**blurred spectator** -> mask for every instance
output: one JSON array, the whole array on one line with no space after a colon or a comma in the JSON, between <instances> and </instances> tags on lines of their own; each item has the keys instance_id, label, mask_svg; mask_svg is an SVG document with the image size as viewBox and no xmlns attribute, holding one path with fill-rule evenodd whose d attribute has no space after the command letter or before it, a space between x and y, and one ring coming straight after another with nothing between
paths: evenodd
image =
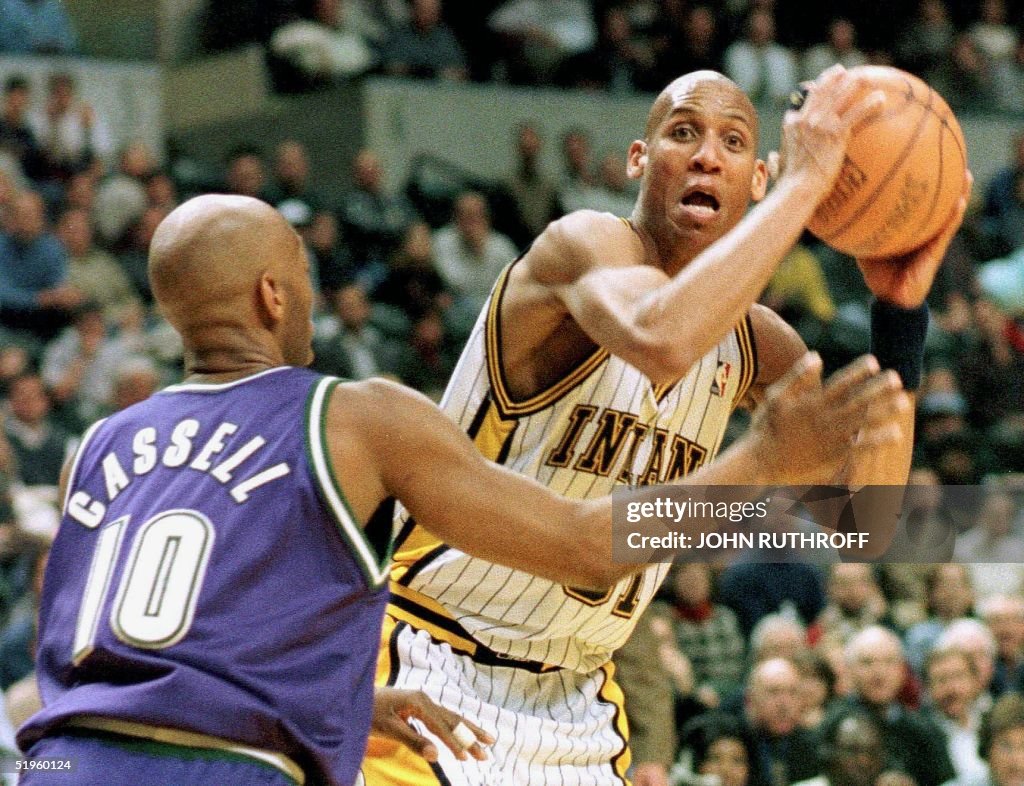
<instances>
[{"instance_id":1,"label":"blurred spectator","mask_svg":"<svg viewBox=\"0 0 1024 786\"><path fill-rule=\"evenodd\" d=\"M67 182L64 188L64 197L61 203L60 212L72 209L79 209L85 212L93 226L97 227L96 216L96 199L97 195L96 178L91 170L83 170L73 174Z\"/></svg>"},{"instance_id":2,"label":"blurred spectator","mask_svg":"<svg viewBox=\"0 0 1024 786\"><path fill-rule=\"evenodd\" d=\"M25 76L13 75L6 79L4 85L3 105L0 111L0 152L5 153L16 163L17 171L8 171L9 176L16 179L22 176L35 179L42 175L42 152L38 141L29 121L30 84Z\"/></svg>"},{"instance_id":3,"label":"blurred spectator","mask_svg":"<svg viewBox=\"0 0 1024 786\"><path fill-rule=\"evenodd\" d=\"M62 466L74 447L74 438L51 419L51 403L40 376L33 374L25 374L13 380L10 385L8 401L9 409L4 424L5 435L15 456L19 480L26 486L57 486Z\"/></svg>"},{"instance_id":4,"label":"blurred spectator","mask_svg":"<svg viewBox=\"0 0 1024 786\"><path fill-rule=\"evenodd\" d=\"M921 0L916 14L897 39L896 48L897 60L901 65L930 83L935 79L939 68L950 60L954 34L954 30L946 4L941 0Z\"/></svg>"},{"instance_id":5,"label":"blurred spectator","mask_svg":"<svg viewBox=\"0 0 1024 786\"><path fill-rule=\"evenodd\" d=\"M46 177L50 180L65 182L76 172L107 159L113 151L113 142L105 122L96 113L92 106L77 97L75 81L71 74L64 72L56 72L49 78L47 99L44 110L30 115L30 120L37 138L42 146Z\"/></svg>"},{"instance_id":6,"label":"blurred spectator","mask_svg":"<svg viewBox=\"0 0 1024 786\"><path fill-rule=\"evenodd\" d=\"M1018 32L1008 24L1005 0L980 0L980 19L971 26L969 32L981 55L994 65L1014 58L1018 44Z\"/></svg>"},{"instance_id":7,"label":"blurred spectator","mask_svg":"<svg viewBox=\"0 0 1024 786\"><path fill-rule=\"evenodd\" d=\"M67 255L57 238L47 229L43 200L39 194L27 190L15 198L10 231L0 235L0 323L14 330L23 330L43 340L54 336L68 320L69 310L82 300L80 293L68 284L68 266Z\"/></svg>"},{"instance_id":8,"label":"blurred spectator","mask_svg":"<svg viewBox=\"0 0 1024 786\"><path fill-rule=\"evenodd\" d=\"M822 775L800 782L794 786L880 786L885 782L883 774L886 764L886 756L883 729L875 718L862 710L847 708L838 713L827 725L823 732L819 754Z\"/></svg>"},{"instance_id":9,"label":"blurred spectator","mask_svg":"<svg viewBox=\"0 0 1024 786\"><path fill-rule=\"evenodd\" d=\"M604 88L614 93L627 94L637 91L655 91L660 89L654 78L655 53L648 41L635 35L625 7L613 6L605 11L596 46L586 52L566 60L558 77L559 83L580 88Z\"/></svg>"},{"instance_id":10,"label":"blurred spectator","mask_svg":"<svg viewBox=\"0 0 1024 786\"><path fill-rule=\"evenodd\" d=\"M799 652L793 661L800 674L800 694L801 704L800 727L816 731L837 699L837 676L828 659L818 649Z\"/></svg>"},{"instance_id":11,"label":"blurred spectator","mask_svg":"<svg viewBox=\"0 0 1024 786\"><path fill-rule=\"evenodd\" d=\"M77 35L61 0L0 0L0 19L3 23L0 27L0 54L64 55L74 54L77 49Z\"/></svg>"},{"instance_id":12,"label":"blurred spectator","mask_svg":"<svg viewBox=\"0 0 1024 786\"><path fill-rule=\"evenodd\" d=\"M953 648L934 649L929 655L925 665L926 683L933 710L928 713L930 719L944 734L947 753L955 771L957 783L979 783L985 780L986 767L978 753L978 735L983 715L987 708L981 700L982 688L974 662L966 652Z\"/></svg>"},{"instance_id":13,"label":"blurred spectator","mask_svg":"<svg viewBox=\"0 0 1024 786\"><path fill-rule=\"evenodd\" d=\"M1007 165L997 171L986 188L983 214L985 227L988 234L999 237L1009 229L1010 234L1004 238L1001 253L1007 252L1016 247L1013 242L1016 237L1014 223L1017 219L1021 203L1019 188L1020 181L1024 173L1024 127L1012 138L1011 157Z\"/></svg>"},{"instance_id":14,"label":"blurred spectator","mask_svg":"<svg viewBox=\"0 0 1024 786\"><path fill-rule=\"evenodd\" d=\"M310 261L311 273L315 270L318 277L314 289L329 298L336 291L352 279L352 263L346 244L340 243L337 221L333 213L327 212L314 213L311 224L302 231Z\"/></svg>"},{"instance_id":15,"label":"blurred spectator","mask_svg":"<svg viewBox=\"0 0 1024 786\"><path fill-rule=\"evenodd\" d=\"M745 719L748 730L754 741L755 754L750 781L754 786L783 786L812 777L817 774L816 740L811 732L799 726L802 706L800 695L800 675L792 661L781 658L772 658L755 665L748 680L745 703Z\"/></svg>"},{"instance_id":16,"label":"blurred spectator","mask_svg":"<svg viewBox=\"0 0 1024 786\"><path fill-rule=\"evenodd\" d=\"M843 645L857 632L882 620L886 613L886 604L876 581L870 565L863 563L840 563L832 566L828 583L829 603L815 623L821 638L836 641Z\"/></svg>"},{"instance_id":17,"label":"blurred spectator","mask_svg":"<svg viewBox=\"0 0 1024 786\"><path fill-rule=\"evenodd\" d=\"M562 153L563 177L558 189L557 196L561 213L569 213L588 207L588 196L591 190L596 184L594 174L591 170L591 156L592 152L590 136L584 129L574 128L567 131L562 138Z\"/></svg>"},{"instance_id":18,"label":"blurred spectator","mask_svg":"<svg viewBox=\"0 0 1024 786\"><path fill-rule=\"evenodd\" d=\"M799 241L785 256L773 275L761 301L791 324L809 344L814 345L825 327L835 319L837 309L833 301L818 257L809 243Z\"/></svg>"},{"instance_id":19,"label":"blurred spectator","mask_svg":"<svg viewBox=\"0 0 1024 786\"><path fill-rule=\"evenodd\" d=\"M803 62L803 79L814 80L825 70L832 65L838 63L850 68L866 64L868 59L857 47L857 30L849 19L838 18L830 21L827 41L810 47L804 55Z\"/></svg>"},{"instance_id":20,"label":"blurred spectator","mask_svg":"<svg viewBox=\"0 0 1024 786\"><path fill-rule=\"evenodd\" d=\"M1024 778L1024 697L1017 694L1008 694L997 702L983 722L979 736L980 754L988 762L989 776L986 782L987 786L1017 786ZM980 786L977 784L963 784L957 786Z\"/></svg>"},{"instance_id":21,"label":"blurred spectator","mask_svg":"<svg viewBox=\"0 0 1024 786\"><path fill-rule=\"evenodd\" d=\"M588 208L608 212L621 217L627 217L631 215L636 202L637 192L632 181L627 177L625 155L615 152L609 152L601 159L598 171L599 177L597 184L587 194Z\"/></svg>"},{"instance_id":22,"label":"blurred spectator","mask_svg":"<svg viewBox=\"0 0 1024 786\"><path fill-rule=\"evenodd\" d=\"M801 622L788 614L780 613L770 613L761 618L750 633L749 648L751 663L756 664L768 659L779 658L794 660L808 648L807 629Z\"/></svg>"},{"instance_id":23,"label":"blurred spectator","mask_svg":"<svg viewBox=\"0 0 1024 786\"><path fill-rule=\"evenodd\" d=\"M972 618L962 618L951 623L937 640L935 646L935 650L957 649L965 653L971 660L980 684L982 710L987 711L992 705L990 686L994 677L997 652L997 644L991 631L981 622Z\"/></svg>"},{"instance_id":24,"label":"blurred spectator","mask_svg":"<svg viewBox=\"0 0 1024 786\"><path fill-rule=\"evenodd\" d=\"M110 412L117 412L147 399L158 390L161 380L159 371L152 361L143 356L131 356L120 362L115 371L109 407Z\"/></svg>"},{"instance_id":25,"label":"blurred spectator","mask_svg":"<svg viewBox=\"0 0 1024 786\"><path fill-rule=\"evenodd\" d=\"M559 68L568 58L590 50L597 42L597 31L591 6L586 0L506 0L488 19L490 29L501 36L504 47L503 63L506 78L514 83L541 84L550 82Z\"/></svg>"},{"instance_id":26,"label":"blurred spectator","mask_svg":"<svg viewBox=\"0 0 1024 786\"><path fill-rule=\"evenodd\" d=\"M706 5L686 7L679 3L680 10L669 14L668 32L656 43L657 59L655 70L655 89L659 90L680 75L698 70L722 71L722 46L720 38L718 20L713 10Z\"/></svg>"},{"instance_id":27,"label":"blurred spectator","mask_svg":"<svg viewBox=\"0 0 1024 786\"><path fill-rule=\"evenodd\" d=\"M743 674L745 644L735 615L729 608L711 602L711 571L707 564L686 562L676 566L670 580L674 601L672 626L677 647L690 659L692 665L697 698L706 708L718 707L722 698L737 691L740 687Z\"/></svg>"},{"instance_id":28,"label":"blurred spectator","mask_svg":"<svg viewBox=\"0 0 1024 786\"><path fill-rule=\"evenodd\" d=\"M387 275L373 293L373 300L397 307L413 322L434 311L444 313L452 303L452 295L435 269L435 264L431 233L428 225L423 222L416 222L409 226L401 248L391 258Z\"/></svg>"},{"instance_id":29,"label":"blurred spectator","mask_svg":"<svg viewBox=\"0 0 1024 786\"><path fill-rule=\"evenodd\" d=\"M440 315L436 312L429 312L416 321L413 325L407 342L399 347L396 371L402 381L422 392L436 402L443 394L457 362L460 348L452 345Z\"/></svg>"},{"instance_id":30,"label":"blurred spectator","mask_svg":"<svg viewBox=\"0 0 1024 786\"><path fill-rule=\"evenodd\" d=\"M749 14L745 27L745 37L734 41L725 51L725 72L750 98L755 104L785 104L792 90L797 86L798 76L795 57L792 51L776 42L776 22L771 10L756 9Z\"/></svg>"},{"instance_id":31,"label":"blurred spectator","mask_svg":"<svg viewBox=\"0 0 1024 786\"><path fill-rule=\"evenodd\" d=\"M288 220L294 226L306 226L312 223L314 214L326 208L325 201L310 182L310 161L305 145L293 138L282 142L276 147L273 171L274 181L268 193L270 201Z\"/></svg>"},{"instance_id":32,"label":"blurred spectator","mask_svg":"<svg viewBox=\"0 0 1024 786\"><path fill-rule=\"evenodd\" d=\"M695 775L716 778L719 786L747 786L751 781L751 773L756 757L755 743L748 731L738 720L724 713L712 712L699 716L686 725L682 732L685 763L675 769L672 774L674 783L697 783Z\"/></svg>"},{"instance_id":33,"label":"blurred spectator","mask_svg":"<svg viewBox=\"0 0 1024 786\"><path fill-rule=\"evenodd\" d=\"M492 229L489 207L484 197L474 191L460 194L455 203L452 223L438 230L434 236L434 249L437 271L448 288L457 296L467 299L478 308L482 306L499 274L519 253L508 237Z\"/></svg>"},{"instance_id":34,"label":"blurred spectator","mask_svg":"<svg viewBox=\"0 0 1024 786\"><path fill-rule=\"evenodd\" d=\"M267 201L266 184L267 179L266 170L262 157L262 151L258 148L251 145L241 145L236 147L229 153L226 164L225 183L227 193L247 196Z\"/></svg>"},{"instance_id":35,"label":"blurred spectator","mask_svg":"<svg viewBox=\"0 0 1024 786\"><path fill-rule=\"evenodd\" d=\"M387 40L391 32L409 20L410 10L408 0L346 0L346 14L354 29L364 36L376 47L383 45Z\"/></svg>"},{"instance_id":36,"label":"blurred spectator","mask_svg":"<svg viewBox=\"0 0 1024 786\"><path fill-rule=\"evenodd\" d=\"M929 71L928 83L942 95L953 110L984 110L995 105L994 71L991 64L978 49L975 39L965 32L954 36L949 58Z\"/></svg>"},{"instance_id":37,"label":"blurred spectator","mask_svg":"<svg viewBox=\"0 0 1024 786\"><path fill-rule=\"evenodd\" d=\"M1009 691L1024 692L1024 599L1019 594L992 594L979 603L978 611L981 618L991 631L997 645L997 653L991 689L993 695L998 696Z\"/></svg>"},{"instance_id":38,"label":"blurred spectator","mask_svg":"<svg viewBox=\"0 0 1024 786\"><path fill-rule=\"evenodd\" d=\"M396 30L382 50L383 68L387 74L433 79L440 78L462 82L467 78L467 68L463 50L450 28L441 20L441 0L411 0L411 20Z\"/></svg>"},{"instance_id":39,"label":"blurred spectator","mask_svg":"<svg viewBox=\"0 0 1024 786\"><path fill-rule=\"evenodd\" d=\"M383 167L377 153L364 148L355 155L352 165L353 188L344 198L340 215L344 237L351 253L354 268L361 273L366 273L374 285L384 276L387 260L398 247L409 225L417 219L416 211L404 194L389 194L385 188Z\"/></svg>"},{"instance_id":40,"label":"blurred spectator","mask_svg":"<svg viewBox=\"0 0 1024 786\"><path fill-rule=\"evenodd\" d=\"M913 778L917 786L938 786L953 777L954 772L943 745L941 732L918 712L909 710L897 701L907 673L901 644L897 636L884 628L875 626L856 633L847 645L846 652L853 693L839 703L839 712L846 708L867 710L881 724L889 761L892 766Z\"/></svg>"},{"instance_id":41,"label":"blurred spectator","mask_svg":"<svg viewBox=\"0 0 1024 786\"><path fill-rule=\"evenodd\" d=\"M1015 506L1012 496L1004 491L997 489L987 494L978 516L977 524L971 529L958 537L954 556L959 562L998 563L1024 563L1024 541L1012 529Z\"/></svg>"},{"instance_id":42,"label":"blurred spectator","mask_svg":"<svg viewBox=\"0 0 1024 786\"><path fill-rule=\"evenodd\" d=\"M119 324L124 317L127 310L139 306L139 300L131 284L123 270L112 255L96 246L93 241L93 232L86 213L80 209L72 209L62 214L57 229L57 234L68 255L68 284L80 292L84 298L97 302L102 306L104 317L109 324Z\"/></svg>"},{"instance_id":43,"label":"blurred spectator","mask_svg":"<svg viewBox=\"0 0 1024 786\"><path fill-rule=\"evenodd\" d=\"M536 125L530 122L524 122L517 127L515 145L516 161L508 182L508 186L517 207L520 219L531 239L538 236L555 216L557 209L557 194L555 186L542 172L539 161L542 145L542 140Z\"/></svg>"},{"instance_id":44,"label":"blurred spectator","mask_svg":"<svg viewBox=\"0 0 1024 786\"><path fill-rule=\"evenodd\" d=\"M270 39L269 50L276 60L271 61L280 89L299 90L334 80L355 77L368 71L377 63L373 49L362 33L349 22L345 0L310 0L311 9L308 18L293 19L277 28ZM288 65L287 73L275 68L279 63Z\"/></svg>"},{"instance_id":45,"label":"blurred spectator","mask_svg":"<svg viewBox=\"0 0 1024 786\"><path fill-rule=\"evenodd\" d=\"M169 211L159 207L147 207L139 218L128 230L125 242L118 254L118 261L137 293L146 304L152 304L153 299L148 276L148 258L149 246L156 228Z\"/></svg>"},{"instance_id":46,"label":"blurred spectator","mask_svg":"<svg viewBox=\"0 0 1024 786\"><path fill-rule=\"evenodd\" d=\"M12 615L10 622L0 633L0 689L5 691L17 682L32 673L34 665L37 614L43 583L43 578L48 551L40 544L36 543L27 549L27 555L32 559L33 567L30 592L24 596Z\"/></svg>"},{"instance_id":47,"label":"blurred spectator","mask_svg":"<svg viewBox=\"0 0 1024 786\"><path fill-rule=\"evenodd\" d=\"M1024 39L1021 39L1015 49L1011 58L995 63L994 70L995 88L997 107L1003 111L1019 114L1024 113Z\"/></svg>"},{"instance_id":48,"label":"blurred spectator","mask_svg":"<svg viewBox=\"0 0 1024 786\"><path fill-rule=\"evenodd\" d=\"M331 297L332 313L318 323L314 348L315 359L313 367L323 373L354 379L365 379L391 370L394 366L397 348L390 346L379 330L370 323L371 307L363 285L353 281L341 286Z\"/></svg>"},{"instance_id":49,"label":"blurred spectator","mask_svg":"<svg viewBox=\"0 0 1024 786\"><path fill-rule=\"evenodd\" d=\"M956 563L934 565L926 579L926 588L929 618L911 627L905 634L905 644L908 663L917 675L922 675L926 659L939 637L951 622L970 613L975 601L969 566Z\"/></svg>"},{"instance_id":50,"label":"blurred spectator","mask_svg":"<svg viewBox=\"0 0 1024 786\"><path fill-rule=\"evenodd\" d=\"M164 171L156 170L146 180L145 184L146 192L146 203L148 207L155 207L168 212L174 209L179 203L177 188L172 178Z\"/></svg>"},{"instance_id":51,"label":"blurred spectator","mask_svg":"<svg viewBox=\"0 0 1024 786\"><path fill-rule=\"evenodd\" d=\"M135 141L126 145L120 153L118 170L100 183L95 200L95 218L100 237L107 246L114 244L122 237L126 229L141 215L147 204L146 182L155 167L154 157L144 142Z\"/></svg>"}]
</instances>

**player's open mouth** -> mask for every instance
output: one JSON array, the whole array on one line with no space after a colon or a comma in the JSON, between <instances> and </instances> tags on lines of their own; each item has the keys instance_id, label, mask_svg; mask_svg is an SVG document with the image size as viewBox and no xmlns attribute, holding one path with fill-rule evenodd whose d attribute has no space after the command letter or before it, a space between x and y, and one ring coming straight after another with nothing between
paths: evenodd
<instances>
[{"instance_id":1,"label":"player's open mouth","mask_svg":"<svg viewBox=\"0 0 1024 786\"><path fill-rule=\"evenodd\" d=\"M699 220L708 220L716 215L720 207L719 199L709 192L696 189L685 192L681 200L682 205L690 216Z\"/></svg>"}]
</instances>

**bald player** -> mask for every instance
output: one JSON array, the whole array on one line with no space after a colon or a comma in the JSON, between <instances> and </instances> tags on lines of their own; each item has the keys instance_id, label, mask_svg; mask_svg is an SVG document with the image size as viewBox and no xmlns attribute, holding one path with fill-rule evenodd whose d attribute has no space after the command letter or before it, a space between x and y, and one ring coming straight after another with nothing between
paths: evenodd
<instances>
[{"instance_id":1,"label":"bald player","mask_svg":"<svg viewBox=\"0 0 1024 786\"><path fill-rule=\"evenodd\" d=\"M449 384L441 406L489 457L572 498L594 498L616 487L663 483L715 465L728 418L737 406L760 407L770 386L806 358L806 348L796 332L772 312L753 303L836 179L852 127L878 110L885 96L864 91L864 83L839 67L817 79L802 110L785 116L781 175L769 194L767 165L757 157L758 117L745 93L721 74L701 71L676 79L656 98L642 137L631 144L625 169L641 185L635 208L628 218L583 210L552 222L496 282ZM669 566L657 565L600 593L493 565L439 539L403 515L378 668L379 684L421 688L450 709L469 713L498 736L489 762L441 760L429 767L389 742L371 740L364 772L370 786L522 784L623 784L630 761L622 703L609 660L654 595ZM966 204L966 194L937 239L907 258L859 260L881 312L874 334L908 349L913 364L915 341L923 341L920 308ZM846 442L833 479L855 483L904 484L910 464L913 408L899 414L901 437L881 450ZM903 371L907 359L879 350L880 360ZM647 777L644 786L666 781L664 770ZM803 446L784 460L798 462Z\"/></svg>"},{"instance_id":2,"label":"bald player","mask_svg":"<svg viewBox=\"0 0 1024 786\"><path fill-rule=\"evenodd\" d=\"M299 238L278 212L255 199L214 195L193 199L171 213L155 233L149 270L158 304L185 340L186 380L92 426L63 476L63 520L51 554L42 597L37 665L44 708L22 727L18 741L32 761L50 768L27 776L25 783L125 786L145 784L353 784L371 724L373 670L387 590L394 498L398 498L435 533L467 551L551 578L600 590L631 570L611 564L610 501L573 502L485 460L462 433L423 397L384 381L344 384L301 368L311 360L311 301L308 265ZM737 482L739 478L807 478L836 465L844 451L827 442L811 447L795 469L779 457L832 428L846 440L866 424L880 441L892 438L892 416L874 414L908 405L899 386L863 365L836 384L818 388L810 365L774 390L766 419L716 467L696 477L697 482ZM411 693L387 691L372 724L423 753L428 743L403 722L411 714L422 718L456 756L470 758L458 740L457 716Z\"/></svg>"}]
</instances>

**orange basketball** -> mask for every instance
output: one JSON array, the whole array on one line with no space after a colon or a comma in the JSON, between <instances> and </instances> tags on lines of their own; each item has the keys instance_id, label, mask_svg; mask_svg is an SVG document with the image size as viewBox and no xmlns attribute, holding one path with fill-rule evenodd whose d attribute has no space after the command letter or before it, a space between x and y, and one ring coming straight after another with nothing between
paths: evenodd
<instances>
[{"instance_id":1,"label":"orange basketball","mask_svg":"<svg viewBox=\"0 0 1024 786\"><path fill-rule=\"evenodd\" d=\"M920 79L896 68L881 66L862 66L850 70L868 76L869 84L864 95L873 90L883 90L886 98L882 108L854 129L843 167L830 194L819 206L807 228L836 250L858 257L896 256L912 251L933 238L941 230L963 192L967 165L964 137L957 120L943 98Z\"/></svg>"}]
</instances>

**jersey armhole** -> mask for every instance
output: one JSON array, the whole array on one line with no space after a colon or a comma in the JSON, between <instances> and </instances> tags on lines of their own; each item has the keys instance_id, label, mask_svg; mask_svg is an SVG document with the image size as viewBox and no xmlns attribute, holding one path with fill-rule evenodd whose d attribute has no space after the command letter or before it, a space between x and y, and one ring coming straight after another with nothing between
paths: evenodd
<instances>
[{"instance_id":1,"label":"jersey armhole","mask_svg":"<svg viewBox=\"0 0 1024 786\"><path fill-rule=\"evenodd\" d=\"M337 378L325 377L313 384L307 400L305 423L305 439L307 458L318 494L337 525L338 531L349 546L369 585L380 586L388 580L391 551L390 539L382 554L369 539L350 508L340 485L327 448L326 429L326 412L330 395L340 382Z\"/></svg>"}]
</instances>

